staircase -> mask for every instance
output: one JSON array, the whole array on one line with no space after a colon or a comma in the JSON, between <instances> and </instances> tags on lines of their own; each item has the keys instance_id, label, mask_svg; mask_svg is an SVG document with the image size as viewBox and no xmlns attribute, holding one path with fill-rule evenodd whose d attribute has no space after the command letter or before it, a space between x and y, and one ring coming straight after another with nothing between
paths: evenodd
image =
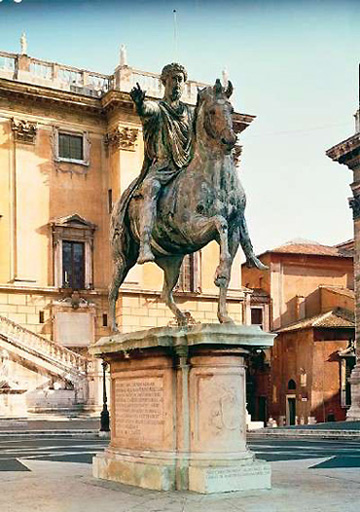
<instances>
[{"instance_id":1,"label":"staircase","mask_svg":"<svg viewBox=\"0 0 360 512\"><path fill-rule=\"evenodd\" d=\"M87 368L88 362L86 358L42 336L35 333L0 315L0 347L26 360L29 360L43 371L50 374L58 376L63 379L71 382L77 392L78 401L84 403L87 397Z\"/></svg>"}]
</instances>

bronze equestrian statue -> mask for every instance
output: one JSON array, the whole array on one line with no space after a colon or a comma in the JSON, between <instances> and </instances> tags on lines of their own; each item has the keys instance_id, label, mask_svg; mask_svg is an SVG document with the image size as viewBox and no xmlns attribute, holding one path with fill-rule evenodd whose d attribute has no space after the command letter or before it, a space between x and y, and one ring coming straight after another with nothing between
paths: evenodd
<instances>
[{"instance_id":1,"label":"bronze equestrian statue","mask_svg":"<svg viewBox=\"0 0 360 512\"><path fill-rule=\"evenodd\" d=\"M246 199L244 191L239 181L233 160L232 151L236 142L232 121L233 108L229 100L233 89L230 81L226 91L218 79L213 87L207 87L198 92L197 104L194 112L179 100L187 77L185 69L176 63L164 67L161 77L165 87L164 100L157 102L144 102L145 94L138 85L130 92L143 124L145 152L143 168L139 177L129 186L113 209L111 221L111 237L114 271L109 295L110 311L113 331L117 330L115 311L119 288L131 268L138 262L154 261L164 272L163 299L174 314L179 325L187 324L187 317L175 304L172 293L177 281L184 256L197 251L214 239L220 244L220 260L215 275L215 283L220 289L218 308L218 318L221 323L233 321L227 314L226 297L233 260L240 244L246 257L247 264L262 269L266 268L255 255L249 236L244 215Z\"/></svg>"}]
</instances>

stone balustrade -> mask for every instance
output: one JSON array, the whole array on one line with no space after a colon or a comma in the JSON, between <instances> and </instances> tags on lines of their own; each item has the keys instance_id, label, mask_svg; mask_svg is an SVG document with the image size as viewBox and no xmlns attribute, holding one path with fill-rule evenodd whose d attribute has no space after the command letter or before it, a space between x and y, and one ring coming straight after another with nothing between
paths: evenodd
<instances>
[{"instance_id":1,"label":"stone balustrade","mask_svg":"<svg viewBox=\"0 0 360 512\"><path fill-rule=\"evenodd\" d=\"M71 374L75 374L81 376L85 376L87 372L87 359L80 355L64 347L37 334L0 315L0 334L3 334L11 342L26 350L33 350L47 358L52 360L56 364L60 364Z\"/></svg>"},{"instance_id":2,"label":"stone balustrade","mask_svg":"<svg viewBox=\"0 0 360 512\"><path fill-rule=\"evenodd\" d=\"M26 55L11 54L6 52L0 52L0 77L41 86L73 92L89 96L100 97L107 92L111 88L112 80L112 76L92 72L51 62L44 61L30 57Z\"/></svg>"},{"instance_id":3,"label":"stone balustrade","mask_svg":"<svg viewBox=\"0 0 360 512\"><path fill-rule=\"evenodd\" d=\"M159 74L143 71L125 65L117 67L113 75L106 75L56 63L36 59L28 56L0 51L0 77L12 80L71 92L87 96L100 98L110 90L119 90L123 92L129 92L138 82L148 97L159 98L163 96L164 89ZM191 104L196 104L197 92L198 88L204 87L208 84L187 80L182 100Z\"/></svg>"}]
</instances>

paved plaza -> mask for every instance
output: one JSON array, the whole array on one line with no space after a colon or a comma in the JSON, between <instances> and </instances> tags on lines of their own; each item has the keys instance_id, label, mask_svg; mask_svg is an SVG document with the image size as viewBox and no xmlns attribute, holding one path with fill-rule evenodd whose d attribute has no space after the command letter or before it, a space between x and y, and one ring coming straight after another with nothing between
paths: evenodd
<instances>
[{"instance_id":1,"label":"paved plaza","mask_svg":"<svg viewBox=\"0 0 360 512\"><path fill-rule=\"evenodd\" d=\"M111 482L96 480L92 477L90 463L93 455L104 449L108 442L95 437L91 439L42 437L29 439L25 437L0 439L0 512L94 512L201 512L214 512L226 510L230 512L254 512L260 510L266 512L291 512L307 510L313 512L358 512L360 505L360 440L333 441L327 440L302 440L260 439L251 441L250 446L260 458L270 461L272 465L273 487L271 491L255 491L205 496L182 492L162 492L148 491Z\"/></svg>"}]
</instances>

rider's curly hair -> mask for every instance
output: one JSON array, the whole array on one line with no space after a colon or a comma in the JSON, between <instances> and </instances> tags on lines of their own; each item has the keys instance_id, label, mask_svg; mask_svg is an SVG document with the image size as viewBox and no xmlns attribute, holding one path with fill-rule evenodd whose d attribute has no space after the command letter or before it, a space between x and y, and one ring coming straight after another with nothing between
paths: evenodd
<instances>
[{"instance_id":1,"label":"rider's curly hair","mask_svg":"<svg viewBox=\"0 0 360 512\"><path fill-rule=\"evenodd\" d=\"M166 65L162 70L160 78L162 83L165 85L166 79L175 72L181 72L184 76L184 80L186 83L188 76L185 67L180 64L176 63L173 63Z\"/></svg>"}]
</instances>

